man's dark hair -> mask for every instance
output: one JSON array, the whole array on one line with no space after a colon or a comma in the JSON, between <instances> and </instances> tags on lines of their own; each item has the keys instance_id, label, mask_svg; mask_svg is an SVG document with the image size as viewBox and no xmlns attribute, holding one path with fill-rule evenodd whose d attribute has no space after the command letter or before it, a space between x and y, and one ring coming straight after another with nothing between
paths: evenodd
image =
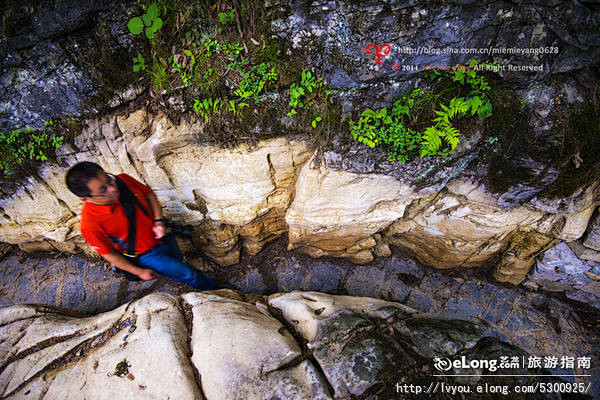
<instances>
[{"instance_id":1,"label":"man's dark hair","mask_svg":"<svg viewBox=\"0 0 600 400\"><path fill-rule=\"evenodd\" d=\"M85 161L77 164L70 168L66 175L66 184L69 190L79 197L85 197L90 195L91 193L87 185L90 180L98 177L99 172L104 170L97 164L92 162Z\"/></svg>"}]
</instances>

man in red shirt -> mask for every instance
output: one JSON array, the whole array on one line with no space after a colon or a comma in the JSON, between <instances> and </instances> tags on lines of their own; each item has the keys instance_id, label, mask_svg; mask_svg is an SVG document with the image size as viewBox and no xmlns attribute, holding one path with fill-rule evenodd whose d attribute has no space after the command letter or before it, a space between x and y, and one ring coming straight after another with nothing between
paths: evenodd
<instances>
[{"instance_id":1,"label":"man in red shirt","mask_svg":"<svg viewBox=\"0 0 600 400\"><path fill-rule=\"evenodd\" d=\"M115 176L105 173L99 165L89 162L80 162L67 171L66 180L68 188L84 202L81 214L81 233L85 240L105 259L116 267L145 280L154 279L154 270L176 281L183 282L202 290L214 289L216 285L215 280L204 275L180 261L182 256L174 237L165 237L165 225L159 202L150 188L126 174ZM130 231L129 221L133 217L136 230ZM130 219L125 213L130 212Z\"/></svg>"}]
</instances>

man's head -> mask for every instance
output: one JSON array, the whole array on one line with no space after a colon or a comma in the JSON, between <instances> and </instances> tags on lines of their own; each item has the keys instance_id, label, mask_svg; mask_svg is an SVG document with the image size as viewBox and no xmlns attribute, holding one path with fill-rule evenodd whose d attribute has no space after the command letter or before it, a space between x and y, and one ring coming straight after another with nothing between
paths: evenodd
<instances>
[{"instance_id":1,"label":"man's head","mask_svg":"<svg viewBox=\"0 0 600 400\"><path fill-rule=\"evenodd\" d=\"M102 168L97 164L90 162L81 162L70 168L66 175L66 183L69 190L79 197L83 201L98 205L109 205L118 201L119 197L119 192L114 177L104 172Z\"/></svg>"}]
</instances>

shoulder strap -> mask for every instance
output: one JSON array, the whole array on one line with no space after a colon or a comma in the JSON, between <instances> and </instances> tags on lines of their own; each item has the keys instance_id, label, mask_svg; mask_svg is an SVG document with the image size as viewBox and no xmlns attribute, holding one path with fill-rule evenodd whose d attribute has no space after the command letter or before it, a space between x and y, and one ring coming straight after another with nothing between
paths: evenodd
<instances>
[{"instance_id":1,"label":"shoulder strap","mask_svg":"<svg viewBox=\"0 0 600 400\"><path fill-rule=\"evenodd\" d=\"M149 214L145 207L142 205L133 193L128 187L120 178L115 176L116 183L120 193L119 199L129 223L128 242L128 247L124 255L131 257L135 257L136 255L135 249L136 231L136 217L135 206L137 205L144 214L144 215L148 216Z\"/></svg>"}]
</instances>

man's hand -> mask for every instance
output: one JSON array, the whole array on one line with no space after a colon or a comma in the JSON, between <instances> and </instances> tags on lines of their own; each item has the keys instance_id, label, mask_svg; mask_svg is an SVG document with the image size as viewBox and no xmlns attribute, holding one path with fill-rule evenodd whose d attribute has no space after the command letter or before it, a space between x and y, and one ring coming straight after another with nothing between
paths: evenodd
<instances>
[{"instance_id":1,"label":"man's hand","mask_svg":"<svg viewBox=\"0 0 600 400\"><path fill-rule=\"evenodd\" d=\"M153 228L152 228L156 238L159 239L161 239L165 234L166 229L165 224L161 221L156 221L158 222L154 222Z\"/></svg>"},{"instance_id":2,"label":"man's hand","mask_svg":"<svg viewBox=\"0 0 600 400\"><path fill-rule=\"evenodd\" d=\"M150 269L143 269L138 273L136 274L138 277L145 281L151 280L155 279L155 277L152 270Z\"/></svg>"},{"instance_id":3,"label":"man's hand","mask_svg":"<svg viewBox=\"0 0 600 400\"><path fill-rule=\"evenodd\" d=\"M127 258L113 250L110 253L102 255L103 258L116 267L120 269L131 273L137 276L143 280L150 280L155 279L153 272L153 270L140 267L131 263Z\"/></svg>"}]
</instances>

